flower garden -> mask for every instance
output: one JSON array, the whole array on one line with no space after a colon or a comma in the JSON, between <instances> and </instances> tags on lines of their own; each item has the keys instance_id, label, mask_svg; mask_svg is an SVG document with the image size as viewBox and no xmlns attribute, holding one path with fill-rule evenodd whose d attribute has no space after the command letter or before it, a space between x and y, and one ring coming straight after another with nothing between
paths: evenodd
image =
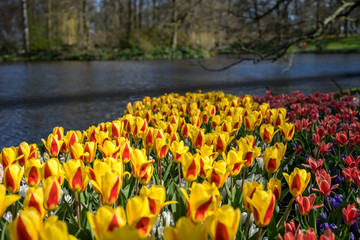
<instances>
[{"instance_id":1,"label":"flower garden","mask_svg":"<svg viewBox=\"0 0 360 240\"><path fill-rule=\"evenodd\" d=\"M170 240L188 239L360 239L359 222L360 148L359 100L350 94L336 96L332 93L316 93L306 96L298 92L288 95L273 96L270 92L261 97L226 95L222 92L199 92L182 95L172 93L156 98L146 97L141 101L128 104L124 116L112 122L106 122L90 127L85 131L65 130L61 127L55 127L50 135L39 144L22 143L16 147L3 148L1 152L0 217L1 239L162 239Z\"/></svg>"}]
</instances>

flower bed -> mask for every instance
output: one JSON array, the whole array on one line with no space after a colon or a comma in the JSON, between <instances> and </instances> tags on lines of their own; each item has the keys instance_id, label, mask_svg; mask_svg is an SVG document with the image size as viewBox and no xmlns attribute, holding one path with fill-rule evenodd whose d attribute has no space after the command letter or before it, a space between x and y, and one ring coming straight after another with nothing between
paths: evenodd
<instances>
[{"instance_id":1,"label":"flower bed","mask_svg":"<svg viewBox=\"0 0 360 240\"><path fill-rule=\"evenodd\" d=\"M101 123L82 132L70 130L65 133L62 127L55 127L43 144L30 144L23 142L17 147L3 148L0 157L3 170L3 182L0 186L0 219L1 239L52 239L56 238L103 239L250 239L336 239L360 239L358 218L360 175L358 167L360 147L359 99L351 95L336 97L332 94L315 93L307 96L295 91L293 95L272 96L269 91L266 96L260 97L226 95L221 92L198 93L176 94L166 94L158 98L145 97L142 101L129 103L124 116L112 122Z\"/></svg>"}]
</instances>

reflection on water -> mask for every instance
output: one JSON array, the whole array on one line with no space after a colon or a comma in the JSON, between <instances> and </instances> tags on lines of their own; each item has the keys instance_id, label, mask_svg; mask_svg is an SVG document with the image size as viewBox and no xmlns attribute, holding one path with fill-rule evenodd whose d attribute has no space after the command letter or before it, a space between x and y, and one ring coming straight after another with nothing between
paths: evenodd
<instances>
[{"instance_id":1,"label":"reflection on water","mask_svg":"<svg viewBox=\"0 0 360 240\"><path fill-rule=\"evenodd\" d=\"M316 91L330 92L339 90L331 79L336 79L342 88L359 87L360 77L349 76L344 78L341 74L359 73L358 63L360 59L360 55L352 54L334 54L332 55L295 55L289 69L287 62L273 64L264 61L256 65L249 62L241 64L227 70L218 72L210 72L201 68L196 60L164 61L130 61L78 62L52 62L20 63L0 65L0 148L10 146L17 146L21 141L34 142L40 142L40 138L46 138L54 126L62 126L66 129L84 130L91 125L101 122L114 120L122 115L127 103L142 99L145 95L158 96L166 92L178 92L182 93L199 89L206 91L215 90L220 90L237 95L249 94L258 95L265 95L265 88L270 88L274 94L289 93L299 89L306 94ZM223 63L223 59L215 58L206 61L209 66L219 67ZM323 75L318 78L307 78L315 75Z\"/></svg>"}]
</instances>

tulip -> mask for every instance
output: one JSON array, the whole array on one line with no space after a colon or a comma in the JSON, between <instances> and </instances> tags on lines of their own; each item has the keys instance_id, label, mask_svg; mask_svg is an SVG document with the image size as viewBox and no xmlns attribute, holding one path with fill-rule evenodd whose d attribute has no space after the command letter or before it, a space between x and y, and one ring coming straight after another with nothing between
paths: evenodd
<instances>
[{"instance_id":1,"label":"tulip","mask_svg":"<svg viewBox=\"0 0 360 240\"><path fill-rule=\"evenodd\" d=\"M331 191L338 187L339 185L340 184L336 184L332 186L331 185L331 178L329 174L323 169L322 169L316 173L315 178L316 176L316 181L319 187L319 189L315 189L313 188L314 191L320 191L321 193L324 197L328 197L330 195Z\"/></svg>"},{"instance_id":2,"label":"tulip","mask_svg":"<svg viewBox=\"0 0 360 240\"><path fill-rule=\"evenodd\" d=\"M112 157L116 159L120 150L120 146L117 146L115 141L105 140L102 145L99 145L98 147L99 151L103 154L103 158Z\"/></svg>"},{"instance_id":3,"label":"tulip","mask_svg":"<svg viewBox=\"0 0 360 240\"><path fill-rule=\"evenodd\" d=\"M214 147L211 143L211 145L205 145L207 144L203 145L200 149L196 149L196 150L201 156L206 157L206 156L211 157L214 159L216 159L219 153L213 151Z\"/></svg>"},{"instance_id":4,"label":"tulip","mask_svg":"<svg viewBox=\"0 0 360 240\"><path fill-rule=\"evenodd\" d=\"M97 142L96 135L98 131L98 129L94 126L89 127L86 131L85 130L83 134L86 141L94 142L95 143Z\"/></svg>"},{"instance_id":5,"label":"tulip","mask_svg":"<svg viewBox=\"0 0 360 240\"><path fill-rule=\"evenodd\" d=\"M264 162L265 170L270 173L273 173L277 171L280 166L282 158L281 159L281 154L275 146L271 146L273 147L267 148L265 149L264 156Z\"/></svg>"},{"instance_id":6,"label":"tulip","mask_svg":"<svg viewBox=\"0 0 360 240\"><path fill-rule=\"evenodd\" d=\"M272 142L273 137L279 130L274 131L274 129L273 125L269 124L262 124L260 128L259 134L261 138L264 143L268 144Z\"/></svg>"},{"instance_id":7,"label":"tulip","mask_svg":"<svg viewBox=\"0 0 360 240\"><path fill-rule=\"evenodd\" d=\"M329 229L327 229L325 233L326 234L321 235L319 240L335 240L335 234Z\"/></svg>"},{"instance_id":8,"label":"tulip","mask_svg":"<svg viewBox=\"0 0 360 240\"><path fill-rule=\"evenodd\" d=\"M207 240L208 238L207 239L206 225L202 223L195 223L190 219L185 217L181 217L177 222L175 227L169 226L165 227L164 232L164 236L165 240L177 240L190 239Z\"/></svg>"},{"instance_id":9,"label":"tulip","mask_svg":"<svg viewBox=\"0 0 360 240\"><path fill-rule=\"evenodd\" d=\"M346 225L351 226L357 219L360 215L358 212L360 212L360 210L356 208L356 205L354 204L350 204L352 205L347 205L345 209L344 207L342 210L344 221Z\"/></svg>"},{"instance_id":10,"label":"tulip","mask_svg":"<svg viewBox=\"0 0 360 240\"><path fill-rule=\"evenodd\" d=\"M275 197L271 190L266 191L260 190L256 190L254 193L252 198L247 200L248 201L250 205L251 211L254 215L254 220L256 225L260 227L265 227L270 223L275 205Z\"/></svg>"},{"instance_id":11,"label":"tulip","mask_svg":"<svg viewBox=\"0 0 360 240\"><path fill-rule=\"evenodd\" d=\"M144 185L148 185L149 184L153 174L154 166L151 164L146 167L145 173L139 180L140 184Z\"/></svg>"},{"instance_id":12,"label":"tulip","mask_svg":"<svg viewBox=\"0 0 360 240\"><path fill-rule=\"evenodd\" d=\"M23 204L24 209L31 208L31 207L35 209L39 214L42 219L46 216L47 212L44 207L44 196L43 189L39 187L31 187L26 191L26 195Z\"/></svg>"},{"instance_id":13,"label":"tulip","mask_svg":"<svg viewBox=\"0 0 360 240\"><path fill-rule=\"evenodd\" d=\"M352 168L348 167L349 168L343 168L342 171L343 176L346 183L350 183L353 182L352 173Z\"/></svg>"},{"instance_id":14,"label":"tulip","mask_svg":"<svg viewBox=\"0 0 360 240\"><path fill-rule=\"evenodd\" d=\"M47 178L52 176L56 177L60 185L62 185L64 178L64 172L62 167L60 164L59 160L56 158L53 158L49 159L45 162L42 165L41 171L42 179L47 179Z\"/></svg>"},{"instance_id":15,"label":"tulip","mask_svg":"<svg viewBox=\"0 0 360 240\"><path fill-rule=\"evenodd\" d=\"M155 145L156 151L156 155L159 160L165 158L168 152L169 148L169 146L166 140L167 139L161 138L157 138L155 142L156 143Z\"/></svg>"},{"instance_id":16,"label":"tulip","mask_svg":"<svg viewBox=\"0 0 360 240\"><path fill-rule=\"evenodd\" d=\"M63 143L63 141L62 140L58 140L57 135L51 134L50 134L47 139L47 141L46 142L43 138L42 141L43 143L48 152L51 157L55 157L59 154L61 147L61 146Z\"/></svg>"},{"instance_id":17,"label":"tulip","mask_svg":"<svg viewBox=\"0 0 360 240\"><path fill-rule=\"evenodd\" d=\"M130 159L131 148L129 140L126 139L122 137L120 138L118 138L118 146L120 146L120 150L118 154L119 157L125 165L127 163L131 160Z\"/></svg>"},{"instance_id":18,"label":"tulip","mask_svg":"<svg viewBox=\"0 0 360 240\"><path fill-rule=\"evenodd\" d=\"M207 220L207 227L211 240L219 239L224 240L231 240L235 239L239 227L240 219L240 211L238 207L235 211L232 206L227 205L223 205L223 206L217 209L214 214L210 216Z\"/></svg>"},{"instance_id":19,"label":"tulip","mask_svg":"<svg viewBox=\"0 0 360 240\"><path fill-rule=\"evenodd\" d=\"M41 218L38 212L32 208L31 208L24 210L20 210L20 212L16 219L7 226L8 230L10 234L10 239L15 240L36 240L40 239L39 236L39 232L42 226L41 219Z\"/></svg>"},{"instance_id":20,"label":"tulip","mask_svg":"<svg viewBox=\"0 0 360 240\"><path fill-rule=\"evenodd\" d=\"M311 169L311 170L314 174L318 171L320 171L323 165L325 160L323 159L319 159L317 160L311 157L309 157L306 159L306 163L308 164L301 164L304 166Z\"/></svg>"},{"instance_id":21,"label":"tulip","mask_svg":"<svg viewBox=\"0 0 360 240\"><path fill-rule=\"evenodd\" d=\"M308 197L304 197L300 195L296 198L296 201L298 205L299 211L302 216L308 215L311 209L315 209L324 206L321 204L322 205L317 205L313 206L314 203L316 199L316 195L314 194L312 194Z\"/></svg>"},{"instance_id":22,"label":"tulip","mask_svg":"<svg viewBox=\"0 0 360 240\"><path fill-rule=\"evenodd\" d=\"M199 155L193 155L189 152L187 152L184 157L183 161L182 162L182 171L184 179L189 182L192 182L197 179L198 176L200 172L200 164Z\"/></svg>"},{"instance_id":23,"label":"tulip","mask_svg":"<svg viewBox=\"0 0 360 240\"><path fill-rule=\"evenodd\" d=\"M192 219L192 221L197 222L201 222L205 220L208 216L212 215L220 203L222 198L217 187L213 184L211 185L207 182L200 184L193 182L191 189L190 196L188 196L186 190L182 188L181 189L186 201L187 211L187 217Z\"/></svg>"},{"instance_id":24,"label":"tulip","mask_svg":"<svg viewBox=\"0 0 360 240\"><path fill-rule=\"evenodd\" d=\"M224 160L225 158L226 164L226 165L232 168L230 175L232 177L237 176L240 172L244 164L242 157L243 154L242 151L236 151L235 149L231 149L226 156L224 152L223 155Z\"/></svg>"},{"instance_id":25,"label":"tulip","mask_svg":"<svg viewBox=\"0 0 360 240\"><path fill-rule=\"evenodd\" d=\"M281 131L282 139L287 142L291 140L293 137L295 130L295 128L293 124L291 123L283 123L283 124L279 126L279 127Z\"/></svg>"},{"instance_id":26,"label":"tulip","mask_svg":"<svg viewBox=\"0 0 360 240\"><path fill-rule=\"evenodd\" d=\"M172 153L173 157L173 161L176 163L181 163L182 159L183 159L186 152L188 152L189 148L184 146L184 142L182 141L173 141L170 146L170 150Z\"/></svg>"},{"instance_id":27,"label":"tulip","mask_svg":"<svg viewBox=\"0 0 360 240\"><path fill-rule=\"evenodd\" d=\"M110 127L109 128L110 136L114 139L116 139L122 136L124 128L124 124L123 122L119 120L116 120L112 122Z\"/></svg>"},{"instance_id":28,"label":"tulip","mask_svg":"<svg viewBox=\"0 0 360 240\"><path fill-rule=\"evenodd\" d=\"M275 197L276 201L278 201L280 199L281 195L281 181L279 179L275 178L271 178L267 184L267 189L272 191Z\"/></svg>"},{"instance_id":29,"label":"tulip","mask_svg":"<svg viewBox=\"0 0 360 240\"><path fill-rule=\"evenodd\" d=\"M106 172L111 171L111 170L110 166L106 163L99 160L95 160L93 166L93 168L87 167L87 170L89 175L90 181L92 185L94 190L98 193L101 194L102 190L102 179Z\"/></svg>"},{"instance_id":30,"label":"tulip","mask_svg":"<svg viewBox=\"0 0 360 240\"><path fill-rule=\"evenodd\" d=\"M247 139L243 138L238 141L237 142L239 150L240 151L243 153L242 159L245 161L243 167L246 168L250 167L253 162L255 158L260 156L261 148L259 147L253 147L252 143L245 140Z\"/></svg>"},{"instance_id":31,"label":"tulip","mask_svg":"<svg viewBox=\"0 0 360 240\"><path fill-rule=\"evenodd\" d=\"M87 187L89 180L86 169L83 162L80 160L78 160L73 159L68 161L63 165L64 169L69 188L73 191L77 193L83 192Z\"/></svg>"},{"instance_id":32,"label":"tulip","mask_svg":"<svg viewBox=\"0 0 360 240\"><path fill-rule=\"evenodd\" d=\"M110 172L106 172L102 178L101 192L102 196L103 203L107 205L113 205L116 201L118 197L122 184L122 177L119 176L114 173L109 171Z\"/></svg>"},{"instance_id":33,"label":"tulip","mask_svg":"<svg viewBox=\"0 0 360 240\"><path fill-rule=\"evenodd\" d=\"M255 192L263 189L263 185L255 181L254 181L250 183L249 182L245 182L243 188L243 195L244 209L248 212L250 212L251 211L250 204L249 200L253 198Z\"/></svg>"},{"instance_id":34,"label":"tulip","mask_svg":"<svg viewBox=\"0 0 360 240\"><path fill-rule=\"evenodd\" d=\"M8 207L20 199L22 197L19 195L6 195L6 187L2 184L0 184L0 218L1 218Z\"/></svg>"},{"instance_id":35,"label":"tulip","mask_svg":"<svg viewBox=\"0 0 360 240\"><path fill-rule=\"evenodd\" d=\"M143 198L136 196L128 200L128 201L126 205L126 214L127 216L128 224L136 228L139 232L140 236L145 237L149 234L152 228L156 221L157 217L157 216L151 213L150 210L149 202L148 198Z\"/></svg>"},{"instance_id":36,"label":"tulip","mask_svg":"<svg viewBox=\"0 0 360 240\"><path fill-rule=\"evenodd\" d=\"M295 168L293 172L289 176L287 173L283 173L283 175L288 184L290 188L290 193L294 196L292 197L296 197L302 194L304 191L310 180L311 174L307 172L307 171L303 169Z\"/></svg>"},{"instance_id":37,"label":"tulip","mask_svg":"<svg viewBox=\"0 0 360 240\"><path fill-rule=\"evenodd\" d=\"M208 169L206 174L208 182L211 184L211 183L215 183L215 184L218 188L222 188L224 184L232 169L232 167L231 166L227 166L226 162L223 160L219 160L221 161L216 161L212 164L214 165Z\"/></svg>"},{"instance_id":38,"label":"tulip","mask_svg":"<svg viewBox=\"0 0 360 240\"><path fill-rule=\"evenodd\" d=\"M77 238L71 235L69 235L68 230L67 224L63 221L58 220L58 216L51 216L44 222L43 227L40 232L40 239L43 240L61 239L68 240L76 240Z\"/></svg>"},{"instance_id":39,"label":"tulip","mask_svg":"<svg viewBox=\"0 0 360 240\"><path fill-rule=\"evenodd\" d=\"M85 153L85 148L83 144L76 142L70 147L70 155L71 159L75 159L78 160L83 158L84 157L88 156L88 153Z\"/></svg>"},{"instance_id":40,"label":"tulip","mask_svg":"<svg viewBox=\"0 0 360 240\"><path fill-rule=\"evenodd\" d=\"M212 127L214 128L220 125L222 120L220 116L218 115L216 115L212 117L211 122Z\"/></svg>"},{"instance_id":41,"label":"tulip","mask_svg":"<svg viewBox=\"0 0 360 240\"><path fill-rule=\"evenodd\" d=\"M42 181L42 187L44 195L44 206L46 210L50 211L56 209L57 209L58 206L57 206L60 199L61 194L61 190L60 185L56 177L52 176L47 178Z\"/></svg>"},{"instance_id":42,"label":"tulip","mask_svg":"<svg viewBox=\"0 0 360 240\"><path fill-rule=\"evenodd\" d=\"M219 153L225 152L227 148L227 147L231 141L232 141L233 137L229 137L231 136L226 132L221 132L223 133L217 133L214 139L214 143L213 141L214 146L214 150Z\"/></svg>"},{"instance_id":43,"label":"tulip","mask_svg":"<svg viewBox=\"0 0 360 240\"><path fill-rule=\"evenodd\" d=\"M159 215L161 211L162 207L163 207L169 204L178 203L175 201L171 201L165 202L166 195L166 191L164 186L160 185L153 185L149 188L148 189L145 185L141 188L139 196L143 198L147 198L149 201L150 214Z\"/></svg>"},{"instance_id":44,"label":"tulip","mask_svg":"<svg viewBox=\"0 0 360 240\"><path fill-rule=\"evenodd\" d=\"M135 178L139 178L138 179L142 177L146 174L146 170L148 166L154 162L154 160L148 160L145 151L145 149L140 150L138 149L133 149L131 152L130 158L132 170L132 174Z\"/></svg>"},{"instance_id":45,"label":"tulip","mask_svg":"<svg viewBox=\"0 0 360 240\"><path fill-rule=\"evenodd\" d=\"M17 163L13 163L5 168L4 173L4 183L8 192L13 194L18 192L20 188L20 186L21 180L24 174L24 169Z\"/></svg>"},{"instance_id":46,"label":"tulip","mask_svg":"<svg viewBox=\"0 0 360 240\"><path fill-rule=\"evenodd\" d=\"M112 139L109 136L109 132L99 131L95 133L96 143L97 141L98 146L102 146L105 141L110 140Z\"/></svg>"},{"instance_id":47,"label":"tulip","mask_svg":"<svg viewBox=\"0 0 360 240\"><path fill-rule=\"evenodd\" d=\"M261 112L253 111L255 112L248 113L244 118L244 125L247 131L250 132L254 131L255 127L260 125L262 121L262 117Z\"/></svg>"},{"instance_id":48,"label":"tulip","mask_svg":"<svg viewBox=\"0 0 360 240\"><path fill-rule=\"evenodd\" d=\"M332 137L332 138L336 143L339 147L342 147L348 144L349 139L348 138L345 131L341 131L336 133L336 137Z\"/></svg>"},{"instance_id":49,"label":"tulip","mask_svg":"<svg viewBox=\"0 0 360 240\"><path fill-rule=\"evenodd\" d=\"M72 145L73 145L76 143L82 143L84 137L80 131L75 131L72 130L68 131L64 137L63 142L61 147L61 151L64 153L66 153L70 151Z\"/></svg>"},{"instance_id":50,"label":"tulip","mask_svg":"<svg viewBox=\"0 0 360 240\"><path fill-rule=\"evenodd\" d=\"M205 133L204 129L199 129L201 128L194 127L193 129L192 127L191 135L192 147L196 149L199 149L204 145L205 141Z\"/></svg>"},{"instance_id":51,"label":"tulip","mask_svg":"<svg viewBox=\"0 0 360 240\"><path fill-rule=\"evenodd\" d=\"M305 234L301 231L300 226L300 224L298 228L295 227L295 224L293 220L291 220L290 224L286 224L284 221L285 228L285 232L284 239L279 233L278 235L279 239L282 240L316 240L316 234L313 228L309 228L306 232Z\"/></svg>"},{"instance_id":52,"label":"tulip","mask_svg":"<svg viewBox=\"0 0 360 240\"><path fill-rule=\"evenodd\" d=\"M230 134L232 133L232 122L225 120L224 120L221 126L221 130L224 132L226 132Z\"/></svg>"},{"instance_id":53,"label":"tulip","mask_svg":"<svg viewBox=\"0 0 360 240\"><path fill-rule=\"evenodd\" d=\"M146 131L148 125L146 120L140 117L136 117L134 123L134 127L132 133L133 138L137 139L141 139Z\"/></svg>"},{"instance_id":54,"label":"tulip","mask_svg":"<svg viewBox=\"0 0 360 240\"><path fill-rule=\"evenodd\" d=\"M357 168L360 161L360 157L359 155L355 161L354 157L351 155L350 155L345 158L343 158L343 160L346 164L348 167L353 168L353 167Z\"/></svg>"},{"instance_id":55,"label":"tulip","mask_svg":"<svg viewBox=\"0 0 360 240\"><path fill-rule=\"evenodd\" d=\"M109 206L103 206L99 208L98 209L95 216L92 212L87 212L87 218L94 234L95 238L98 240L107 238L115 229L124 227L126 224L126 219L125 212L122 207L118 207L114 209Z\"/></svg>"},{"instance_id":56,"label":"tulip","mask_svg":"<svg viewBox=\"0 0 360 240\"><path fill-rule=\"evenodd\" d=\"M190 137L190 133L191 127L193 125L185 123L182 127L180 132L182 137L186 138Z\"/></svg>"},{"instance_id":57,"label":"tulip","mask_svg":"<svg viewBox=\"0 0 360 240\"><path fill-rule=\"evenodd\" d=\"M17 160L16 155L16 149L15 147L11 147L9 148L3 148L0 155L0 160L2 165L4 169L9 165L13 163L13 162Z\"/></svg>"},{"instance_id":58,"label":"tulip","mask_svg":"<svg viewBox=\"0 0 360 240\"><path fill-rule=\"evenodd\" d=\"M25 173L24 178L25 176L26 183L28 186L33 187L39 185L39 184L41 180L41 164L39 159L31 159L25 163Z\"/></svg>"},{"instance_id":59,"label":"tulip","mask_svg":"<svg viewBox=\"0 0 360 240\"><path fill-rule=\"evenodd\" d=\"M84 148L84 153L80 158L83 162L89 164L94 161L95 156L96 152L96 144L93 142L86 142Z\"/></svg>"},{"instance_id":60,"label":"tulip","mask_svg":"<svg viewBox=\"0 0 360 240\"><path fill-rule=\"evenodd\" d=\"M54 126L53 131L52 133L57 136L57 138L59 141L63 140L64 136L64 131L63 127L57 127L59 126L55 127Z\"/></svg>"},{"instance_id":61,"label":"tulip","mask_svg":"<svg viewBox=\"0 0 360 240\"><path fill-rule=\"evenodd\" d=\"M101 238L104 240L115 240L113 239L122 240L129 240L127 239L136 240L151 240L153 239L151 236L145 237L139 233L137 229L135 227L127 225L123 226L125 227L118 228L114 228L112 232L110 232L103 237Z\"/></svg>"},{"instance_id":62,"label":"tulip","mask_svg":"<svg viewBox=\"0 0 360 240\"><path fill-rule=\"evenodd\" d=\"M320 151L321 155L325 155L329 152L331 147L332 147L332 144L331 143L325 144L325 141L322 141L320 144Z\"/></svg>"},{"instance_id":63,"label":"tulip","mask_svg":"<svg viewBox=\"0 0 360 240\"><path fill-rule=\"evenodd\" d=\"M194 158L199 158L200 162L200 169L199 176L205 179L206 179L206 172L208 172L208 169L212 168L213 162L214 162L214 158L211 156L202 156L199 154L198 154L194 156L196 157Z\"/></svg>"},{"instance_id":64,"label":"tulip","mask_svg":"<svg viewBox=\"0 0 360 240\"><path fill-rule=\"evenodd\" d=\"M34 158L37 156L37 152L38 148L37 148L36 144L29 145L28 143L24 142L22 142L17 149L17 156L18 161L21 166L24 166L26 162L27 161L32 158Z\"/></svg>"}]
</instances>

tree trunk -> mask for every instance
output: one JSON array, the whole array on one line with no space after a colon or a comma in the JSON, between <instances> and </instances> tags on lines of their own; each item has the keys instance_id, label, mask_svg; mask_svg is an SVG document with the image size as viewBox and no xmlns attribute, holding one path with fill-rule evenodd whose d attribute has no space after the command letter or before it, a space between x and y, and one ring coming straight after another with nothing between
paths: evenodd
<instances>
[{"instance_id":1,"label":"tree trunk","mask_svg":"<svg viewBox=\"0 0 360 240\"><path fill-rule=\"evenodd\" d=\"M51 8L51 0L48 0L48 35L49 47L51 50L52 44L52 28L51 13L52 15Z\"/></svg>"},{"instance_id":2,"label":"tree trunk","mask_svg":"<svg viewBox=\"0 0 360 240\"><path fill-rule=\"evenodd\" d=\"M138 24L138 28L141 29L142 27L142 23L143 7L143 0L140 0L139 5L139 10L138 15L139 13Z\"/></svg>"},{"instance_id":3,"label":"tree trunk","mask_svg":"<svg viewBox=\"0 0 360 240\"><path fill-rule=\"evenodd\" d=\"M156 0L152 0L152 5L153 3L152 10L152 14L151 27L155 27L155 25L157 17L156 4L158 3L156 3L157 1Z\"/></svg>"},{"instance_id":4,"label":"tree trunk","mask_svg":"<svg viewBox=\"0 0 360 240\"><path fill-rule=\"evenodd\" d=\"M175 49L177 46L177 39L178 31L177 14L177 0L173 0L173 5L174 3L173 10L173 14L172 18L173 26L173 30L172 45L172 49Z\"/></svg>"},{"instance_id":5,"label":"tree trunk","mask_svg":"<svg viewBox=\"0 0 360 240\"><path fill-rule=\"evenodd\" d=\"M88 49L90 47L89 36L89 21L88 8L88 4L87 0L82 0L82 9L83 15L82 13L83 21L82 19L83 27L83 31L84 35L83 38L85 46Z\"/></svg>"},{"instance_id":6,"label":"tree trunk","mask_svg":"<svg viewBox=\"0 0 360 240\"><path fill-rule=\"evenodd\" d=\"M28 21L27 6L27 0L21 0L21 9L22 13L23 27L23 41L25 53L28 53L30 49L29 45L29 25Z\"/></svg>"},{"instance_id":7,"label":"tree trunk","mask_svg":"<svg viewBox=\"0 0 360 240\"><path fill-rule=\"evenodd\" d=\"M133 19L132 14L132 1L130 0L128 0L128 17L127 32L127 37L128 41L129 41L132 28L132 23Z\"/></svg>"}]
</instances>

